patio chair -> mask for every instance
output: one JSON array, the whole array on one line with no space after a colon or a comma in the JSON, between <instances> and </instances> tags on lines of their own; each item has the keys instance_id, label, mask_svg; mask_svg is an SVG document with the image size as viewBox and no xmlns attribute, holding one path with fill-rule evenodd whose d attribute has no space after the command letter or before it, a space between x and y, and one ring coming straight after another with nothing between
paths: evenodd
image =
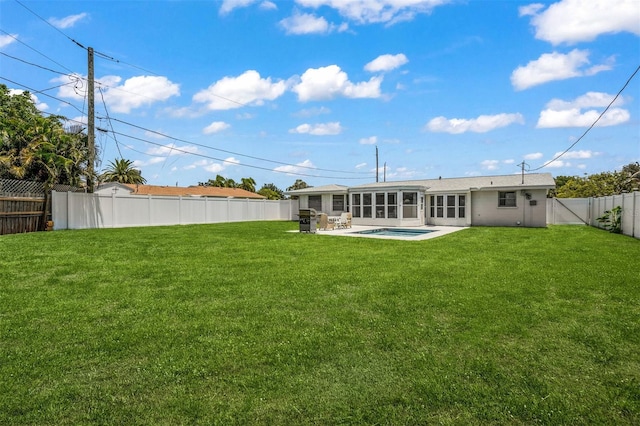
<instances>
[{"instance_id":1,"label":"patio chair","mask_svg":"<svg viewBox=\"0 0 640 426\"><path fill-rule=\"evenodd\" d=\"M350 228L352 227L351 223L352 215L350 212L343 212L340 217L338 221L338 227L341 228Z\"/></svg>"},{"instance_id":2,"label":"patio chair","mask_svg":"<svg viewBox=\"0 0 640 426\"><path fill-rule=\"evenodd\" d=\"M328 217L328 215L324 213L320 213L322 214L319 214L319 228L322 230L330 230L334 229L334 225L335 226L333 222L329 222Z\"/></svg>"}]
</instances>

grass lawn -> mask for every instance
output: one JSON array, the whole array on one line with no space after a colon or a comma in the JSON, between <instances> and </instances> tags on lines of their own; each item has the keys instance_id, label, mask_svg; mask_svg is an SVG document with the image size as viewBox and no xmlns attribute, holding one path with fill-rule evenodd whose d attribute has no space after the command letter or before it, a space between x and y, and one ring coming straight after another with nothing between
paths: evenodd
<instances>
[{"instance_id":1,"label":"grass lawn","mask_svg":"<svg viewBox=\"0 0 640 426\"><path fill-rule=\"evenodd\" d=\"M640 424L640 241L588 227L567 226L544 229L473 228L423 242L333 237L284 232L298 228L296 223L265 222L187 226L54 232L0 236L0 424L320 424Z\"/></svg>"}]
</instances>

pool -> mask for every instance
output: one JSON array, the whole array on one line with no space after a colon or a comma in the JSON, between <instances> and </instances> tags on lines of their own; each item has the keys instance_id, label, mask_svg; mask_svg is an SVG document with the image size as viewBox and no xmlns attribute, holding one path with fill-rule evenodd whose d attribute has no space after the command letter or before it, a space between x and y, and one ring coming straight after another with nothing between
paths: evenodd
<instances>
[{"instance_id":1,"label":"pool","mask_svg":"<svg viewBox=\"0 0 640 426\"><path fill-rule=\"evenodd\" d=\"M431 233L436 231L435 230L415 229L391 228L377 228L373 229L353 232L351 234L378 236L403 237L415 237Z\"/></svg>"}]
</instances>

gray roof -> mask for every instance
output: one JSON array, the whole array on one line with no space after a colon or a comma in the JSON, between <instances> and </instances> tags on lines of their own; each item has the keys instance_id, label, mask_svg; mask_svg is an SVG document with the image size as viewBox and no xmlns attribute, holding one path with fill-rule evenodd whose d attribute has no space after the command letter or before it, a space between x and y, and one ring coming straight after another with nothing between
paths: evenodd
<instances>
[{"instance_id":1,"label":"gray roof","mask_svg":"<svg viewBox=\"0 0 640 426\"><path fill-rule=\"evenodd\" d=\"M377 183L368 184L351 187L350 190L376 189L388 188L423 187L429 192L449 192L475 190L492 190L502 188L531 188L550 189L555 187L555 182L551 174L547 173L541 173L537 174L524 174L524 184L522 174L490 176L482 176L455 178L432 179Z\"/></svg>"},{"instance_id":2,"label":"gray roof","mask_svg":"<svg viewBox=\"0 0 640 426\"><path fill-rule=\"evenodd\" d=\"M342 193L346 194L349 188L348 186L333 184L315 187L310 187L302 189L297 190L285 191L284 193L287 195L312 194L316 194L331 193L333 194L338 193Z\"/></svg>"}]
</instances>

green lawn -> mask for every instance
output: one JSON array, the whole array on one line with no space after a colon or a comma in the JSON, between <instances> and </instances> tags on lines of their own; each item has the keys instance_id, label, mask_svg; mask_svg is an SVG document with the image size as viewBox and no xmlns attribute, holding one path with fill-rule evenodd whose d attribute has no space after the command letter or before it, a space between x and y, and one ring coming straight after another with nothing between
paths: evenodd
<instances>
[{"instance_id":1,"label":"green lawn","mask_svg":"<svg viewBox=\"0 0 640 426\"><path fill-rule=\"evenodd\" d=\"M473 228L432 240L413 242L288 233L297 223L265 222L190 226L53 232L0 236L0 424L319 424L640 424L640 241L588 227L552 227L547 229Z\"/></svg>"}]
</instances>

